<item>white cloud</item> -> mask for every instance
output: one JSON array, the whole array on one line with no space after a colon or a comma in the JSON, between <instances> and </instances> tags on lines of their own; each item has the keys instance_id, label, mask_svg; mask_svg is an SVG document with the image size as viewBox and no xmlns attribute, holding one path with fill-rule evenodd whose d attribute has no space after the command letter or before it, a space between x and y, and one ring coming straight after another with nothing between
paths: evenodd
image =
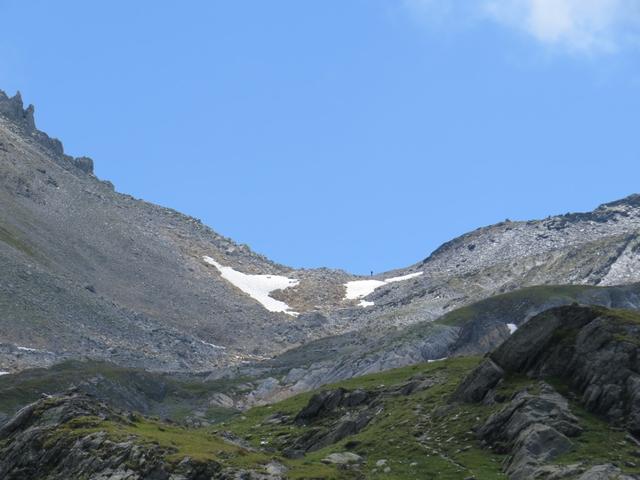
<instances>
[{"instance_id":1,"label":"white cloud","mask_svg":"<svg viewBox=\"0 0 640 480\"><path fill-rule=\"evenodd\" d=\"M591 54L610 53L636 42L640 29L640 2L636 0L483 0L462 2L458 0L406 0L405 2L413 12L424 18L441 21L446 18L447 23L458 22L462 19L477 21L492 21L525 33L544 45L576 53Z\"/></svg>"}]
</instances>

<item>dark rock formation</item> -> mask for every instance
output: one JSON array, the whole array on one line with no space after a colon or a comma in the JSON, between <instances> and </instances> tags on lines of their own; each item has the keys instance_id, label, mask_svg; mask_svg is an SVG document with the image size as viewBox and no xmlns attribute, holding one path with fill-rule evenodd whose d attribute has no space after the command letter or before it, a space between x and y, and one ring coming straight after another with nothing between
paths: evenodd
<instances>
[{"instance_id":1,"label":"dark rock formation","mask_svg":"<svg viewBox=\"0 0 640 480\"><path fill-rule=\"evenodd\" d=\"M616 311L593 307L568 306L548 311L531 320L491 355L491 359L507 371L525 373L534 378L557 377L564 379L580 395L585 408L628 428L633 435L640 435L640 334L640 315L632 312Z\"/></svg>"},{"instance_id":2,"label":"dark rock formation","mask_svg":"<svg viewBox=\"0 0 640 480\"><path fill-rule=\"evenodd\" d=\"M461 382L456 391L452 396L452 401L473 402L480 402L485 396L502 378L504 374L504 370L498 365L490 359L486 359L483 363Z\"/></svg>"},{"instance_id":3,"label":"dark rock formation","mask_svg":"<svg viewBox=\"0 0 640 480\"><path fill-rule=\"evenodd\" d=\"M512 455L506 470L512 480L524 480L535 477L534 472L541 466L573 448L570 438L582 433L577 418L570 412L567 400L548 385L543 383L539 394L534 395L525 391L521 392L504 408L490 417L479 429L477 433L479 438L491 446L497 453L511 453Z\"/></svg>"},{"instance_id":4,"label":"dark rock formation","mask_svg":"<svg viewBox=\"0 0 640 480\"><path fill-rule=\"evenodd\" d=\"M205 480L242 478L251 479L279 479L280 475L262 475L250 471L236 472L225 468L216 461L200 461L186 457L177 462L167 460L167 456L175 453L174 449L160 446L151 442L140 442L135 436L113 439L107 431L91 428L105 420L115 424L130 425L137 420L135 416L119 412L87 396L72 393L41 400L24 408L0 430L0 477L4 480L44 479L49 480L64 480L86 478L102 478L136 480Z\"/></svg>"},{"instance_id":5,"label":"dark rock formation","mask_svg":"<svg viewBox=\"0 0 640 480\"><path fill-rule=\"evenodd\" d=\"M20 92L17 92L14 97L8 97L5 92L0 90L0 114L22 126L29 132L33 132L35 128L34 112L35 110L33 105L30 105L25 109L23 105L23 101Z\"/></svg>"},{"instance_id":6,"label":"dark rock formation","mask_svg":"<svg viewBox=\"0 0 640 480\"><path fill-rule=\"evenodd\" d=\"M94 170L94 164L92 159L88 157L79 157L74 159L73 158L73 162L76 167L85 173L89 174L93 174Z\"/></svg>"},{"instance_id":7,"label":"dark rock formation","mask_svg":"<svg viewBox=\"0 0 640 480\"><path fill-rule=\"evenodd\" d=\"M296 423L303 424L333 413L339 407L356 407L365 403L371 398L370 394L363 390L357 390L350 392L341 388L334 390L326 391L313 395L309 401L306 407L299 412L295 419Z\"/></svg>"},{"instance_id":8,"label":"dark rock formation","mask_svg":"<svg viewBox=\"0 0 640 480\"><path fill-rule=\"evenodd\" d=\"M534 317L519 329L502 345L487 357L460 385L451 399L464 402L478 402L492 398L491 391L505 375L516 373L539 379L552 378L564 382L580 400L586 409L629 431L634 437L640 433L640 314L630 311L573 305L551 309ZM558 474L555 478L576 477L579 472L584 479L617 478L614 466L599 466L586 472L576 471L569 475L567 468L547 465L556 457L572 448L571 438L580 434L581 429L575 417L570 413L567 400L546 384L542 384L540 394L520 393L503 409L489 418L478 430L478 436L497 451L512 454L506 469L512 479L539 478L535 475Z\"/></svg>"},{"instance_id":9,"label":"dark rock formation","mask_svg":"<svg viewBox=\"0 0 640 480\"><path fill-rule=\"evenodd\" d=\"M341 388L334 390L324 391L312 396L307 405L296 415L294 422L300 425L312 425L302 436L292 440L287 448L288 454L294 456L317 450L338 442L346 437L357 433L367 426L375 414L375 406L379 404L373 401L378 398L379 394L362 390L349 391Z\"/></svg>"},{"instance_id":10,"label":"dark rock formation","mask_svg":"<svg viewBox=\"0 0 640 480\"><path fill-rule=\"evenodd\" d=\"M513 336L489 356L460 386L455 399L463 401L479 401L499 380L499 368L506 372L523 373L533 378L554 377L564 379L581 398L587 409L626 427L635 435L640 434L640 338L640 315L629 311L613 310L597 307L583 307L575 305L553 309L536 316L515 332Z\"/></svg>"}]
</instances>

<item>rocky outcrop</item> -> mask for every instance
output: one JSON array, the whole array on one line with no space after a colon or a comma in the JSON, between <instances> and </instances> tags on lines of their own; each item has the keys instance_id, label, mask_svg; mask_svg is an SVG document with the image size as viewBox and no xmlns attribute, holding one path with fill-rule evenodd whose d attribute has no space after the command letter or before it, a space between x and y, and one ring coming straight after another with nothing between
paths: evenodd
<instances>
[{"instance_id":1,"label":"rocky outcrop","mask_svg":"<svg viewBox=\"0 0 640 480\"><path fill-rule=\"evenodd\" d=\"M336 443L363 430L372 420L384 410L385 399L398 396L407 396L428 389L439 382L438 378L429 377L425 378L415 378L394 388L379 388L375 390L366 390L358 389L350 391L343 388L333 390L323 391L313 395L305 407L301 409L292 421L295 425L307 427L302 435L288 440L283 447L286 455L292 457L300 457L306 454ZM288 422L287 418L276 416L271 421Z\"/></svg>"},{"instance_id":2,"label":"rocky outcrop","mask_svg":"<svg viewBox=\"0 0 640 480\"><path fill-rule=\"evenodd\" d=\"M356 407L361 405L370 401L372 396L369 392L362 390L357 390L350 392L342 388L339 389L321 392L312 396L307 405L296 415L295 422L300 424L304 424L330 414L340 407Z\"/></svg>"},{"instance_id":3,"label":"rocky outcrop","mask_svg":"<svg viewBox=\"0 0 640 480\"><path fill-rule=\"evenodd\" d=\"M73 163L77 168L87 174L94 174L94 163L92 159L88 157L84 156L82 157L74 158Z\"/></svg>"},{"instance_id":4,"label":"rocky outcrop","mask_svg":"<svg viewBox=\"0 0 640 480\"><path fill-rule=\"evenodd\" d=\"M567 400L547 384L541 383L539 394L532 394L526 391L519 392L508 405L490 417L477 431L477 436L497 453L510 453L511 457L506 466L506 471L512 480L523 480L534 478L539 467L552 461L560 455L569 451L574 447L570 438L578 436L582 429L578 424L578 420L570 411Z\"/></svg>"},{"instance_id":5,"label":"rocky outcrop","mask_svg":"<svg viewBox=\"0 0 640 480\"><path fill-rule=\"evenodd\" d=\"M514 334L512 338L491 354L491 359L507 371L525 373L534 378L557 377L564 379L581 398L582 402L587 409L629 429L632 434L640 435L640 337L640 315L634 312L608 310L603 308L571 306L548 311L533 319Z\"/></svg>"},{"instance_id":6,"label":"rocky outcrop","mask_svg":"<svg viewBox=\"0 0 640 480\"><path fill-rule=\"evenodd\" d=\"M633 475L624 474L621 469L612 464L596 465L583 473L578 478L578 480L636 480L640 477Z\"/></svg>"},{"instance_id":7,"label":"rocky outcrop","mask_svg":"<svg viewBox=\"0 0 640 480\"><path fill-rule=\"evenodd\" d=\"M376 401L381 393L362 390L349 391L342 388L334 390L324 391L312 396L308 403L296 416L293 420L295 424L309 426L305 433L289 442L285 450L287 455L293 457L300 456L336 443L349 436L357 433L366 427L379 410L381 403Z\"/></svg>"},{"instance_id":8,"label":"rocky outcrop","mask_svg":"<svg viewBox=\"0 0 640 480\"><path fill-rule=\"evenodd\" d=\"M573 305L551 309L536 316L520 328L502 345L493 352L462 382L452 397L452 401L492 403L495 399L494 389L508 374L523 374L536 379L552 378L565 383L585 408L621 428L627 429L632 437L640 435L640 314L630 311ZM569 409L567 399L542 382L539 395L521 391L505 408L493 415L477 431L478 437L498 451L512 455L505 469L510 477L519 480L555 473L561 479L560 470L570 478L605 478L618 478L612 472L619 471L611 466L599 466L588 471L577 469L570 476L566 468L549 465L554 459L572 448L572 438L580 434L581 428Z\"/></svg>"},{"instance_id":9,"label":"rocky outcrop","mask_svg":"<svg viewBox=\"0 0 640 480\"><path fill-rule=\"evenodd\" d=\"M31 132L35 130L34 110L35 111L33 104L24 109L21 93L17 92L14 97L8 97L5 92L0 90L0 114L22 126L28 131Z\"/></svg>"},{"instance_id":10,"label":"rocky outcrop","mask_svg":"<svg viewBox=\"0 0 640 480\"><path fill-rule=\"evenodd\" d=\"M498 365L490 359L484 362L462 381L452 396L452 401L470 402L468 403L480 402L487 394L504 376L504 370Z\"/></svg>"},{"instance_id":11,"label":"rocky outcrop","mask_svg":"<svg viewBox=\"0 0 640 480\"><path fill-rule=\"evenodd\" d=\"M142 442L132 435L126 437L110 435L108 431L95 427L106 421L116 425L130 425L137 421L136 416L116 411L102 403L83 395L69 394L47 398L23 408L0 431L0 477L4 480L22 480L29 478L36 480L63 480L85 478L100 479L153 480L203 480L243 478L256 480L263 479L275 480L282 478L279 473L265 474L249 471L238 471L226 468L218 462L211 460L203 461L185 457L178 461L169 461L166 457L176 453L176 449L159 445L153 442Z\"/></svg>"},{"instance_id":12,"label":"rocky outcrop","mask_svg":"<svg viewBox=\"0 0 640 480\"><path fill-rule=\"evenodd\" d=\"M533 318L514 333L512 337L497 349L461 384L455 398L464 401L478 401L499 381L497 368L505 372L523 373L533 378L555 377L563 379L580 397L582 402L587 409L629 429L632 434L640 435L640 340L640 315L631 311L611 310L599 307L583 307L576 305L549 310Z\"/></svg>"}]
</instances>

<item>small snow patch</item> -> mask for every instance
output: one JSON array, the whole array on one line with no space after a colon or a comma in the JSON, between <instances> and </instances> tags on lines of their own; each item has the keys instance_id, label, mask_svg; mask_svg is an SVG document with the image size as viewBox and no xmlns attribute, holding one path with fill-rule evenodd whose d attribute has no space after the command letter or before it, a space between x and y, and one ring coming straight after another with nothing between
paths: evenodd
<instances>
[{"instance_id":1,"label":"small snow patch","mask_svg":"<svg viewBox=\"0 0 640 480\"><path fill-rule=\"evenodd\" d=\"M268 296L271 292L296 286L299 284L299 280L276 275L260 275L246 274L235 270L231 267L221 265L212 258L204 255L203 260L207 263L217 268L223 278L260 303L268 310L272 312L282 312L294 316L298 316L297 312L291 311L290 307L285 303Z\"/></svg>"},{"instance_id":2,"label":"small snow patch","mask_svg":"<svg viewBox=\"0 0 640 480\"><path fill-rule=\"evenodd\" d=\"M518 328L516 324L510 323L508 323L507 326L510 332L510 334L513 334L517 329Z\"/></svg>"},{"instance_id":3,"label":"small snow patch","mask_svg":"<svg viewBox=\"0 0 640 480\"><path fill-rule=\"evenodd\" d=\"M22 351L33 352L37 352L40 350L33 348L18 346L17 346L17 349Z\"/></svg>"},{"instance_id":4,"label":"small snow patch","mask_svg":"<svg viewBox=\"0 0 640 480\"><path fill-rule=\"evenodd\" d=\"M417 272L409 274L403 276L393 277L385 280L384 282L387 283L391 283L403 281L408 280L420 276L424 273L422 272Z\"/></svg>"},{"instance_id":5,"label":"small snow patch","mask_svg":"<svg viewBox=\"0 0 640 480\"><path fill-rule=\"evenodd\" d=\"M449 357L441 357L443 358L433 359L427 360L427 363L430 363L442 361L447 359Z\"/></svg>"},{"instance_id":6,"label":"small snow patch","mask_svg":"<svg viewBox=\"0 0 640 480\"><path fill-rule=\"evenodd\" d=\"M352 300L368 296L370 294L375 290L381 286L385 285L387 283L385 281L375 280L357 280L345 283L346 289L346 299Z\"/></svg>"},{"instance_id":7,"label":"small snow patch","mask_svg":"<svg viewBox=\"0 0 640 480\"><path fill-rule=\"evenodd\" d=\"M0 371L0 376L7 375L8 375L11 373L7 371Z\"/></svg>"},{"instance_id":8,"label":"small snow patch","mask_svg":"<svg viewBox=\"0 0 640 480\"><path fill-rule=\"evenodd\" d=\"M386 284L404 281L423 275L423 272L417 272L402 276L394 277L383 280L376 280L372 279L366 280L357 280L348 282L345 284L346 290L345 299L350 300L362 299L372 293L378 288ZM373 306L375 302L372 302L361 300L359 306L364 307Z\"/></svg>"},{"instance_id":9,"label":"small snow patch","mask_svg":"<svg viewBox=\"0 0 640 480\"><path fill-rule=\"evenodd\" d=\"M203 344L212 347L212 348L224 350L227 348L223 346L219 346L211 343L206 342L202 340L198 340Z\"/></svg>"}]
</instances>

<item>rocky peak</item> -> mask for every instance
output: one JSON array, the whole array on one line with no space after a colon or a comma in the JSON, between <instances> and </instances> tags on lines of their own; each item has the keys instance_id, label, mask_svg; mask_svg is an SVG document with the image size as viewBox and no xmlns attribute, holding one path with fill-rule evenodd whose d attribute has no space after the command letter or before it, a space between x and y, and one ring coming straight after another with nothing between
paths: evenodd
<instances>
[{"instance_id":1,"label":"rocky peak","mask_svg":"<svg viewBox=\"0 0 640 480\"><path fill-rule=\"evenodd\" d=\"M31 104L25 108L21 94L18 90L13 97L9 97L4 91L0 90L0 117L4 117L17 127L22 132L34 139L37 143L53 153L55 157L62 160L67 167L70 164L86 174L92 175L94 172L93 160L86 156L75 158L65 154L63 145L58 139L49 137L46 133L41 131L36 128L34 115L35 111L35 107Z\"/></svg>"},{"instance_id":2,"label":"rocky peak","mask_svg":"<svg viewBox=\"0 0 640 480\"><path fill-rule=\"evenodd\" d=\"M640 194L631 194L625 198L604 204L598 207L597 211L604 210L618 210L633 209L640 208Z\"/></svg>"},{"instance_id":3,"label":"rocky peak","mask_svg":"<svg viewBox=\"0 0 640 480\"><path fill-rule=\"evenodd\" d=\"M32 132L36 130L34 116L35 109L33 105L29 105L25 110L23 103L22 97L19 91L12 97L9 97L4 91L0 90L0 114L23 127L27 131Z\"/></svg>"}]
</instances>

